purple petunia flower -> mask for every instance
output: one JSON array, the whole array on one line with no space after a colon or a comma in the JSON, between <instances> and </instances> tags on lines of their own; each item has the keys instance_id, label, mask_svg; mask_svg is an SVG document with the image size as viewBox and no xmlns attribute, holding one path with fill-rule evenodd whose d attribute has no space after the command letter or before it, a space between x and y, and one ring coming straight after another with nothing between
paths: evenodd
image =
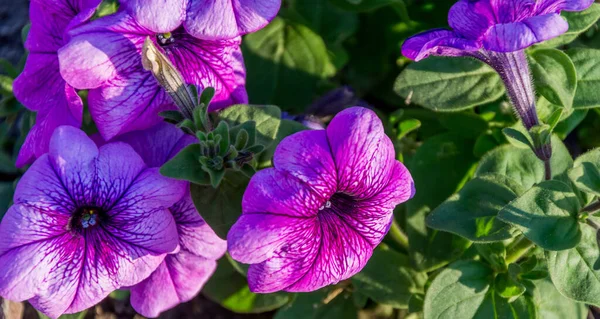
<instances>
[{"instance_id":1,"label":"purple petunia flower","mask_svg":"<svg viewBox=\"0 0 600 319\"><path fill-rule=\"evenodd\" d=\"M517 113L528 130L539 124L535 106L535 96L531 80L531 74L524 49L534 44L557 37L568 30L568 23L560 15L560 11L583 11L593 4L594 0L460 0L450 9L448 20L453 30L438 29L427 31L407 39L402 46L402 54L411 59L418 61L431 55L442 56L466 56L478 59L490 65L501 77L506 87L508 95ZM542 149L535 150L541 160L547 160L551 153L549 144Z\"/></svg>"},{"instance_id":2,"label":"purple petunia flower","mask_svg":"<svg viewBox=\"0 0 600 319\"><path fill-rule=\"evenodd\" d=\"M186 187L184 183L160 176L157 168L148 168L131 146L121 142L107 144L99 148L79 129L61 125L52 136L49 153L39 157L20 180L15 193L14 204L5 215L0 226L0 265L12 265L0 271L0 297L20 301L28 299L33 306L54 319L64 313L75 313L95 305L115 289L136 285L150 275L164 259L165 254L173 252L178 248L177 228L169 208L183 197Z\"/></svg>"},{"instance_id":3,"label":"purple petunia flower","mask_svg":"<svg viewBox=\"0 0 600 319\"><path fill-rule=\"evenodd\" d=\"M266 293L278 291L303 292L312 291L351 277L362 269L389 229L392 221L394 207L415 195L414 183L410 174L403 164L395 160L395 152L391 141L384 133L383 125L374 112L363 108L354 107L344 110L333 119L326 130L304 131L285 138L277 148L274 157L274 168L259 171L251 180L243 198L243 214L227 235L229 252L235 260L251 265L248 272L249 288L254 292Z\"/></svg>"},{"instance_id":4,"label":"purple petunia flower","mask_svg":"<svg viewBox=\"0 0 600 319\"><path fill-rule=\"evenodd\" d=\"M169 32L182 24L188 33L200 39L217 40L230 39L256 31L264 27L275 17L281 6L281 0L154 0L127 0L121 1L129 13L133 15L140 24L156 33L162 33Z\"/></svg>"},{"instance_id":5,"label":"purple petunia flower","mask_svg":"<svg viewBox=\"0 0 600 319\"><path fill-rule=\"evenodd\" d=\"M31 26L25 46L30 52L23 72L15 80L13 86L15 96L24 106L37 113L36 123L29 133L20 151L16 165L20 167L31 163L38 157L47 152L50 139L54 130L61 125L80 126L82 121L83 105L74 88L66 83L60 75L57 52L65 43L67 31L89 19L94 13L101 0L32 0L30 6Z\"/></svg>"},{"instance_id":6,"label":"purple petunia flower","mask_svg":"<svg viewBox=\"0 0 600 319\"><path fill-rule=\"evenodd\" d=\"M226 250L226 242L218 237L210 227L202 218L196 209L188 191L184 198L170 208L176 223L179 236L180 251L174 254L167 255L165 259L149 278L131 288L131 303L135 310L146 317L157 317L160 313L181 303L189 301L197 295L216 268L216 261L223 256ZM117 140L125 142L132 146L150 167L157 167L161 166L186 146L197 141L195 137L185 134L173 125L162 123L152 128L144 131L133 132L120 136Z\"/></svg>"},{"instance_id":7,"label":"purple petunia flower","mask_svg":"<svg viewBox=\"0 0 600 319\"><path fill-rule=\"evenodd\" d=\"M61 73L68 83L79 89L90 89L88 97L90 112L104 139L109 140L118 135L132 131L146 129L160 122L159 112L169 109L176 109L172 99L159 85L150 71L143 70L141 54L144 41L148 36L163 50L182 74L187 84L194 84L201 88L214 87L216 91L210 110L214 111L235 104L248 102L245 86L245 71L240 46L240 38L219 41L199 40L186 33L182 27L173 27L172 32L158 34L138 24L136 20L125 12L120 12L94 21L71 31L72 40L59 51Z\"/></svg>"},{"instance_id":8,"label":"purple petunia flower","mask_svg":"<svg viewBox=\"0 0 600 319\"><path fill-rule=\"evenodd\" d=\"M453 31L441 29L431 30L417 35L406 40L402 49L402 53L409 58L417 61L425 58L430 55L457 56L470 56L475 52L513 52L522 50L534 44L551 39L565 33L568 29L568 23L560 15L560 11L581 11L587 9L593 4L594 0L460 0L450 9L448 21Z\"/></svg>"}]
</instances>

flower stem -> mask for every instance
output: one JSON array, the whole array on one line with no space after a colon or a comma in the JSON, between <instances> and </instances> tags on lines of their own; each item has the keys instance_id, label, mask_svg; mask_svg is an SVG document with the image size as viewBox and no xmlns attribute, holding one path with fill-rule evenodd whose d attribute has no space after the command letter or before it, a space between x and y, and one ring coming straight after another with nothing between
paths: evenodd
<instances>
[{"instance_id":1,"label":"flower stem","mask_svg":"<svg viewBox=\"0 0 600 319\"><path fill-rule=\"evenodd\" d=\"M587 206L582 209L582 212L590 213L595 212L599 210L600 210L600 200L597 200L597 201Z\"/></svg>"},{"instance_id":2,"label":"flower stem","mask_svg":"<svg viewBox=\"0 0 600 319\"><path fill-rule=\"evenodd\" d=\"M408 236L404 233L394 218L392 222L391 227L389 233L390 237L398 244L402 247L408 250L409 246Z\"/></svg>"},{"instance_id":3,"label":"flower stem","mask_svg":"<svg viewBox=\"0 0 600 319\"><path fill-rule=\"evenodd\" d=\"M507 255L506 260L507 264L514 263L520 259L529 252L529 250L535 246L533 242L524 237L516 241L511 245L507 249Z\"/></svg>"},{"instance_id":4,"label":"flower stem","mask_svg":"<svg viewBox=\"0 0 600 319\"><path fill-rule=\"evenodd\" d=\"M552 178L552 172L550 160L549 159L544 161L545 173L545 180L551 180Z\"/></svg>"}]
</instances>

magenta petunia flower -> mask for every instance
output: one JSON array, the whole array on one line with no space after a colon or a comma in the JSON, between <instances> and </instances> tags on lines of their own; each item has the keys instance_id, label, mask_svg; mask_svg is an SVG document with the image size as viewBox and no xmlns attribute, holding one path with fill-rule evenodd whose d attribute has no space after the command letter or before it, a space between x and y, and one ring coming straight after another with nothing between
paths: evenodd
<instances>
[{"instance_id":1,"label":"magenta petunia flower","mask_svg":"<svg viewBox=\"0 0 600 319\"><path fill-rule=\"evenodd\" d=\"M293 292L308 292L347 279L361 270L388 231L392 221L394 207L415 195L414 183L410 174L403 164L395 160L395 152L391 140L385 135L383 125L374 112L364 108L353 107L340 112L331 122L326 130L304 131L285 138L277 148L274 157L274 167L260 171L252 178L243 198L243 214L227 235L229 252L236 261L251 264L248 273L249 286L252 292L268 293L283 290Z\"/></svg>"},{"instance_id":2,"label":"magenta petunia flower","mask_svg":"<svg viewBox=\"0 0 600 319\"><path fill-rule=\"evenodd\" d=\"M522 50L534 44L551 39L565 33L568 29L568 24L565 19L560 16L560 11L581 11L587 9L593 4L594 0L460 0L450 9L448 21L453 31L442 29L431 30L417 35L406 40L402 49L403 55L417 61L425 58L430 55L457 56L472 56L474 52L487 51L504 53Z\"/></svg>"},{"instance_id":3,"label":"magenta petunia flower","mask_svg":"<svg viewBox=\"0 0 600 319\"><path fill-rule=\"evenodd\" d=\"M183 23L185 30L190 34L200 39L217 40L230 39L256 31L267 25L277 14L281 5L281 0L154 0L126 0L121 2L140 24L157 33L169 32Z\"/></svg>"},{"instance_id":4,"label":"magenta petunia flower","mask_svg":"<svg viewBox=\"0 0 600 319\"><path fill-rule=\"evenodd\" d=\"M62 125L55 131L50 142L50 151L36 160L19 182L14 197L14 204L5 215L0 226L0 265L12 265L0 271L0 297L17 301L28 300L32 305L53 319L64 313L75 313L95 305L115 289L136 285L150 275L164 259L165 255L178 249L177 227L169 208L183 197L186 189L185 183L169 179L160 175L157 168L148 168L132 147L122 142L110 143L99 148L79 129Z\"/></svg>"},{"instance_id":5,"label":"magenta petunia flower","mask_svg":"<svg viewBox=\"0 0 600 319\"><path fill-rule=\"evenodd\" d=\"M182 27L175 27L172 32L158 34L138 24L134 18L124 11L113 15L101 18L71 31L71 41L59 51L61 73L68 83L79 89L89 89L88 101L91 115L104 139L109 140L116 136L127 132L146 129L158 123L162 120L158 115L160 111L176 108L171 98L159 85L150 71L143 70L141 54L144 41L148 36L163 50L182 74L185 81L203 88L214 87L216 91L210 110L214 111L235 104L248 102L245 86L245 71L240 46L240 38L219 41L199 40L186 33Z\"/></svg>"},{"instance_id":6,"label":"magenta petunia flower","mask_svg":"<svg viewBox=\"0 0 600 319\"><path fill-rule=\"evenodd\" d=\"M170 208L175 220L179 237L180 252L168 255L151 276L139 284L131 288L131 303L135 310L146 317L157 317L160 313L181 303L193 299L199 292L216 268L216 261L223 256L226 250L226 242L218 237L210 227L202 218L194 206L188 191L184 198ZM131 132L117 138L131 145L150 167L159 167L179 152L184 147L197 141L195 137L185 134L173 125L162 123L152 128L144 131Z\"/></svg>"},{"instance_id":7,"label":"magenta petunia flower","mask_svg":"<svg viewBox=\"0 0 600 319\"><path fill-rule=\"evenodd\" d=\"M36 123L29 133L21 149L16 163L18 167L30 164L38 157L47 152L50 139L54 130L61 125L80 126L82 121L83 105L74 88L65 82L60 74L57 52L65 43L67 31L89 19L94 13L101 0L32 0L30 6L31 26L25 46L29 52L24 70L15 80L13 86L14 94L19 101L30 110L37 112Z\"/></svg>"}]
</instances>

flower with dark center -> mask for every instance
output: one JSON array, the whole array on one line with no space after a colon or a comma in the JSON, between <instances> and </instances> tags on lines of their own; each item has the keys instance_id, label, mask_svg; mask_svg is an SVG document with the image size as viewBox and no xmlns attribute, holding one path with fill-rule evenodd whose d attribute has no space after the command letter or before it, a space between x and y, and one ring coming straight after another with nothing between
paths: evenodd
<instances>
[{"instance_id":1,"label":"flower with dark center","mask_svg":"<svg viewBox=\"0 0 600 319\"><path fill-rule=\"evenodd\" d=\"M310 130L297 133L284 139L275 150L274 167L260 171L253 176L243 197L241 217L228 233L228 249L233 259L250 265L248 272L249 289L254 292L267 293L278 291L303 292L312 291L351 277L363 268L389 229L393 219L393 210L397 205L410 199L415 193L413 178L403 164L395 160L395 152L391 140L385 135L382 123L373 111L363 108L355 107L344 110L334 117L326 130Z\"/></svg>"},{"instance_id":2,"label":"flower with dark center","mask_svg":"<svg viewBox=\"0 0 600 319\"><path fill-rule=\"evenodd\" d=\"M177 26L159 33L142 26L133 17L123 11L116 14L98 19L71 31L71 41L59 51L61 73L68 83L79 89L89 89L88 100L90 112L103 138L108 140L118 135L137 130L147 129L163 121L158 112L177 108L171 98L159 84L151 72L144 69L141 54L144 42L148 37L159 46L181 74L186 84L198 86L200 90L212 86L216 92L208 111L215 111L234 104L247 103L248 99L245 87L245 69L240 48L241 38L222 40L200 40L187 33L183 27ZM157 16L166 13L158 10Z\"/></svg>"},{"instance_id":3,"label":"flower with dark center","mask_svg":"<svg viewBox=\"0 0 600 319\"><path fill-rule=\"evenodd\" d=\"M157 168L149 168L131 146L121 142L107 144L99 148L79 129L62 125L53 134L48 153L38 158L20 180L14 196L14 204L7 212L0 225L0 265L12 265L0 271L0 297L16 301L28 300L36 309L55 319L65 313L76 313L95 305L116 289L134 286L151 275L163 261L166 254L174 252L179 248L177 225L169 209L183 197L187 188L185 183L160 176Z\"/></svg>"}]
</instances>

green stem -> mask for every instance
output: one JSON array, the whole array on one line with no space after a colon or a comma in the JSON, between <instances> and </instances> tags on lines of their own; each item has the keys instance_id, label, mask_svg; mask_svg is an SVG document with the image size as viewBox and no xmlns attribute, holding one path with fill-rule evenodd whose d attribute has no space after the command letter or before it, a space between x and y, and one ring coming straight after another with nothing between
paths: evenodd
<instances>
[{"instance_id":1,"label":"green stem","mask_svg":"<svg viewBox=\"0 0 600 319\"><path fill-rule=\"evenodd\" d=\"M396 244L397 243L402 247L408 250L409 246L408 236L404 233L396 221L397 220L393 220L392 223L389 233L390 237L395 240Z\"/></svg>"},{"instance_id":2,"label":"green stem","mask_svg":"<svg viewBox=\"0 0 600 319\"><path fill-rule=\"evenodd\" d=\"M545 180L551 180L552 178L552 172L550 160L549 158L548 160L544 161L545 173Z\"/></svg>"},{"instance_id":3,"label":"green stem","mask_svg":"<svg viewBox=\"0 0 600 319\"><path fill-rule=\"evenodd\" d=\"M507 255L506 260L507 264L513 263L517 261L522 258L526 254L527 254L529 250L535 246L533 242L532 242L524 237L518 240L507 248Z\"/></svg>"}]
</instances>

